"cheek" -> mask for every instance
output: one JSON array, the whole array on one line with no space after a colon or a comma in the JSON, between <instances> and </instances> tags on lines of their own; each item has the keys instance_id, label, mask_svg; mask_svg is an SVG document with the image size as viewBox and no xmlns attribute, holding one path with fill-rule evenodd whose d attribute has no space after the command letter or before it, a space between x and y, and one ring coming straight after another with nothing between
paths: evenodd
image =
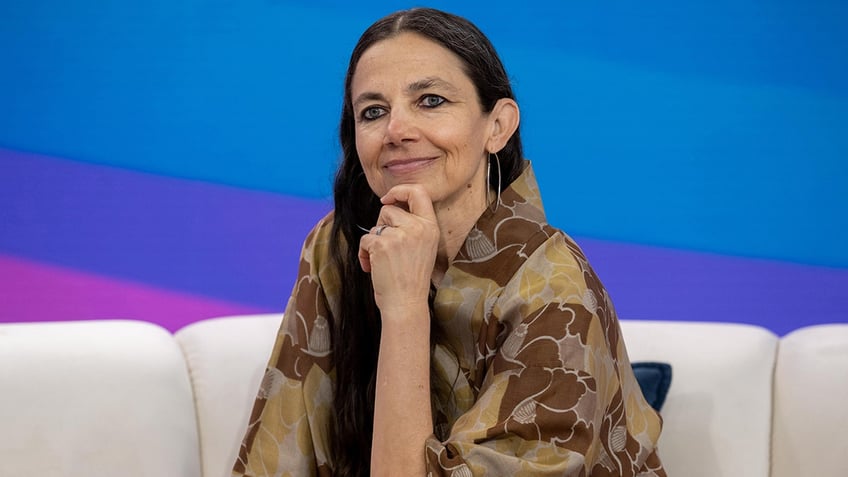
<instances>
[{"instance_id":1,"label":"cheek","mask_svg":"<svg viewBox=\"0 0 848 477\"><path fill-rule=\"evenodd\" d=\"M360 161L366 181L369 187L374 194L381 197L385 192L382 184L382 180L378 172L374 167L369 167L369 164L374 164L364 161L360 155Z\"/></svg>"},{"instance_id":2,"label":"cheek","mask_svg":"<svg viewBox=\"0 0 848 477\"><path fill-rule=\"evenodd\" d=\"M484 129L478 124L466 118L464 121L460 121L460 127L441 127L433 131L436 139L448 148L464 154L477 154L478 150L482 151L485 146L484 135Z\"/></svg>"},{"instance_id":3,"label":"cheek","mask_svg":"<svg viewBox=\"0 0 848 477\"><path fill-rule=\"evenodd\" d=\"M375 147L373 141L368 141L368 135L362 135L357 133L355 142L357 154L368 184L372 191L379 196L383 187L381 183L381 179L377 165L378 161L379 147Z\"/></svg>"},{"instance_id":4,"label":"cheek","mask_svg":"<svg viewBox=\"0 0 848 477\"><path fill-rule=\"evenodd\" d=\"M355 142L356 150L362 164L363 168L367 169L369 166L373 165L379 152L379 143L374 141L373 135L366 132L357 131L355 135Z\"/></svg>"},{"instance_id":5,"label":"cheek","mask_svg":"<svg viewBox=\"0 0 848 477\"><path fill-rule=\"evenodd\" d=\"M380 197L384 195L387 191L378 178L375 177L375 174L367 169L365 169L365 174L366 180L371 190L376 196Z\"/></svg>"}]
</instances>

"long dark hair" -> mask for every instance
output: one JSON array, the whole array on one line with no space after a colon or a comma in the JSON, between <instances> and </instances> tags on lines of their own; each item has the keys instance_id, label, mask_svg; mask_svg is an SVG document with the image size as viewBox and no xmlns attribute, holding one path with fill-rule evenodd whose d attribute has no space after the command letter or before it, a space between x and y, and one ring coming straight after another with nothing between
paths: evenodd
<instances>
[{"instance_id":1,"label":"long dark hair","mask_svg":"<svg viewBox=\"0 0 848 477\"><path fill-rule=\"evenodd\" d=\"M341 294L333 330L333 355L336 377L334 395L332 428L329 437L335 476L365 476L369 474L377 362L381 328L381 319L375 301L370 277L361 270L358 259L358 244L363 232L359 226L370 227L376 223L381 204L367 183L356 149L354 116L350 88L357 65L364 52L374 44L403 32L414 32L440 44L461 58L466 73L475 86L483 112L490 113L499 99L514 97L510 82L501 61L489 40L477 27L464 18L433 9L417 8L394 13L379 20L364 32L352 52L346 76L340 128L340 139L343 157L335 178L334 191L335 206L331 249L341 277ZM498 154L500 177L493 172L490 176L490 186L506 188L521 173L523 156L519 133L518 129Z\"/></svg>"}]
</instances>

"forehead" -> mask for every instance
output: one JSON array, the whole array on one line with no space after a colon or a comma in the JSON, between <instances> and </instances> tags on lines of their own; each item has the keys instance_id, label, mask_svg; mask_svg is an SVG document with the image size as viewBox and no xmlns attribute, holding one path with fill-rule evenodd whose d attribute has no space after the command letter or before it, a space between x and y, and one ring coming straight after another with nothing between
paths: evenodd
<instances>
[{"instance_id":1,"label":"forehead","mask_svg":"<svg viewBox=\"0 0 848 477\"><path fill-rule=\"evenodd\" d=\"M440 44L421 35L405 32L374 44L365 51L358 62L352 79L351 88L354 97L361 91L390 86L394 84L403 85L428 77L439 77L451 83L456 87L474 87L465 71L464 64L460 57Z\"/></svg>"}]
</instances>

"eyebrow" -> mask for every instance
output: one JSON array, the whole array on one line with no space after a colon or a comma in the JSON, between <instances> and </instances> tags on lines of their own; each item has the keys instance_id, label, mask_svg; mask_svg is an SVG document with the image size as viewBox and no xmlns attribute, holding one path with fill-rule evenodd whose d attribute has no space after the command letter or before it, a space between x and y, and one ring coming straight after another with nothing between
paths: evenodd
<instances>
[{"instance_id":1,"label":"eyebrow","mask_svg":"<svg viewBox=\"0 0 848 477\"><path fill-rule=\"evenodd\" d=\"M452 93L458 92L458 89L450 83L438 77L433 76L420 79L409 84L405 89L407 94L411 94L432 88L438 88L447 90ZM366 92L359 95L352 103L354 107L363 102L372 101L385 101L385 96L380 93L374 92Z\"/></svg>"},{"instance_id":2,"label":"eyebrow","mask_svg":"<svg viewBox=\"0 0 848 477\"><path fill-rule=\"evenodd\" d=\"M449 90L452 92L456 92L457 88L450 83L438 77L427 77L414 82L407 86L406 91L409 93L417 92L431 88L440 88Z\"/></svg>"}]
</instances>

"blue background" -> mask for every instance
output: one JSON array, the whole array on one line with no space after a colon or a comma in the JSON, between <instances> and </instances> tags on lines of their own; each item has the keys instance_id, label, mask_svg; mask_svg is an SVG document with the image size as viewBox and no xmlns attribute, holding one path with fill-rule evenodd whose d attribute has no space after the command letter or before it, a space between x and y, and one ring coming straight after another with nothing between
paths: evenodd
<instances>
[{"instance_id":1,"label":"blue background","mask_svg":"<svg viewBox=\"0 0 848 477\"><path fill-rule=\"evenodd\" d=\"M429 2L472 20L492 39L512 76L522 111L522 131L527 155L535 164L550 222L571 234L592 239L816 267L828 273L848 270L848 6L840 1L744 1L680 2ZM392 2L173 0L140 3L84 0L0 2L0 148L36 153L69 161L314 201L326 210L338 154L336 135L342 86L348 56L360 33L375 19L405 5ZM245 302L268 303L271 298L251 295L251 279L203 287L209 270L188 270L177 280L163 269L146 274L137 271L157 268L145 254L118 254L120 263L100 264L96 254L31 240L63 220L45 217L37 195L27 188L22 165L0 161L0 175L17 178L0 205L24 207L27 218L0 224L0 252ZM293 225L298 242L315 217L313 213ZM643 269L631 272L645 280L664 271ZM269 256L279 251L263 249L243 253ZM841 296L848 292L840 286L826 293ZM97 230L121 226L100 223Z\"/></svg>"}]
</instances>

